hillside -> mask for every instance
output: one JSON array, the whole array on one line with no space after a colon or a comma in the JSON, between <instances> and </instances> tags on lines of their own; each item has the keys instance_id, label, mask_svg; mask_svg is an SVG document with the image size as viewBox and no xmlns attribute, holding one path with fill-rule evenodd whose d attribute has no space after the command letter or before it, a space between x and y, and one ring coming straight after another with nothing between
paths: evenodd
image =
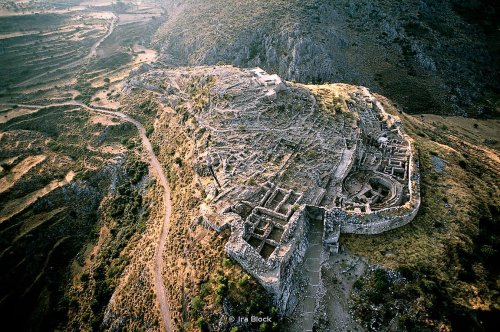
<instances>
[{"instance_id":1,"label":"hillside","mask_svg":"<svg viewBox=\"0 0 500 332\"><path fill-rule=\"evenodd\" d=\"M493 1L444 1L416 0L395 3L391 1L324 1L320 0L290 1L236 1L229 3L225 1L167 1L168 20L157 33L156 44L161 50L163 62L170 66L226 63L244 67L259 66L288 80L305 83L342 82L365 86L390 98L406 112L479 116L493 116L498 106L498 21L499 5Z\"/></svg>"},{"instance_id":2,"label":"hillside","mask_svg":"<svg viewBox=\"0 0 500 332\"><path fill-rule=\"evenodd\" d=\"M264 92L252 82L250 72L227 66L171 69L149 68L142 75L132 77L126 88L133 95L145 89L152 90L167 108L158 114L151 139L166 167L169 180L173 187L173 208L174 222L169 243L182 243L166 246L168 288L174 311L185 313L177 319L192 327L194 321L213 327L220 322L214 311L231 315L250 303L238 297L247 292L237 278L249 278L233 270L236 265L223 256L222 245L227 241L228 231L216 231L230 215L218 214L219 209L227 210L227 203L242 195L247 201L265 180L267 172L280 165L278 155L276 161L259 155L251 141L257 138L261 147L265 147L265 127L268 120L276 126L271 135L279 136L279 128L292 130L287 139L293 141L299 125L285 124L302 118L301 122L314 121L317 135L322 135L322 126L333 120L329 127L353 118L342 103L353 104L360 88L346 85L291 86L269 102ZM404 128L414 141L420 162L422 203L419 214L409 225L380 235L366 236L341 234L340 243L343 251L324 267L328 292L346 312L353 312L352 321L344 322L349 329L358 326L375 331L390 324L399 330L422 330L487 328L493 325L499 309L496 261L499 253L494 249L498 244L498 151L482 145L483 138L470 136L477 127L471 122L465 131L461 122L453 123L453 119L401 114L387 98L375 96L391 114L400 116ZM300 152L279 181L280 185L300 191L313 186L316 168L306 161L313 158L326 167L321 150L309 144L306 133L301 139L307 150L296 147ZM325 321L320 319L317 328L338 328L342 314L330 312L325 302ZM206 151L219 155L213 162L215 174L222 188L203 167ZM237 146L236 159L229 164L225 153ZM285 321L285 331L297 328L297 320ZM477 126L496 127L499 123L479 122ZM311 107L315 116L299 115ZM371 284L373 272L381 281L375 285ZM308 104L312 95L319 104ZM247 122L246 117L260 119L256 122ZM142 117L142 112L134 111L133 116ZM253 329L243 324L240 329ZM499 140L495 133L491 140ZM303 165L296 169L293 163ZM221 143L229 139L231 144Z\"/></svg>"},{"instance_id":3,"label":"hillside","mask_svg":"<svg viewBox=\"0 0 500 332\"><path fill-rule=\"evenodd\" d=\"M500 169L498 103L498 4L491 1L419 0L404 1L290 0L208 1L180 0L69 0L5 1L0 4L0 115L0 316L5 330L50 331L331 331L491 331L499 324Z\"/></svg>"}]
</instances>

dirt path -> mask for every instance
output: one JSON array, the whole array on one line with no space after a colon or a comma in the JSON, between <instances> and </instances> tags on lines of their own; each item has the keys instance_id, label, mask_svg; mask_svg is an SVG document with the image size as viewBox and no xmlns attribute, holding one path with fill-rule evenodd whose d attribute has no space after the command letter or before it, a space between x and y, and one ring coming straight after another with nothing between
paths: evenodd
<instances>
[{"instance_id":1,"label":"dirt path","mask_svg":"<svg viewBox=\"0 0 500 332\"><path fill-rule=\"evenodd\" d=\"M155 251L154 280L155 287L160 307L161 314L164 324L165 330L168 332L172 332L172 326L169 306L163 281L162 273L163 269L163 255L162 255L170 225L171 206L170 189L168 182L160 164L154 152L151 144L146 135L146 131L142 124L127 115L123 114L124 113L97 109L82 105L82 107L95 112L117 116L135 125L139 132L143 145L149 156L151 167L157 178L164 189L164 197L165 215L159 241Z\"/></svg>"},{"instance_id":2,"label":"dirt path","mask_svg":"<svg viewBox=\"0 0 500 332\"><path fill-rule=\"evenodd\" d=\"M317 307L317 299L320 288L320 278L322 246L323 224L318 222L313 222L308 236L309 238L309 245L304 258L304 274L307 278L307 282L304 300L298 305L301 309L297 314L301 316L298 320L300 323L302 331L309 332L313 331Z\"/></svg>"},{"instance_id":3,"label":"dirt path","mask_svg":"<svg viewBox=\"0 0 500 332\"><path fill-rule=\"evenodd\" d=\"M69 102L49 105L45 106L37 105L20 105L20 107L33 108L43 108L63 106L73 106L77 105L82 107L89 111L97 113L115 116L133 124L138 130L143 146L149 157L150 165L154 173L164 190L163 198L165 209L165 214L159 240L155 250L154 277L154 283L160 307L160 312L164 325L164 329L168 332L173 332L170 311L162 276L163 266L163 249L165 245L170 225L171 206L170 191L169 185L160 163L153 151L152 145L146 135L146 131L142 124L124 113L94 108L78 102L73 101Z\"/></svg>"},{"instance_id":4,"label":"dirt path","mask_svg":"<svg viewBox=\"0 0 500 332\"><path fill-rule=\"evenodd\" d=\"M97 49L101 44L101 43L109 37L113 32L116 26L118 21L118 17L114 14L113 15L112 21L111 23L106 34L93 45L89 53L86 57L86 59L94 57L97 55Z\"/></svg>"}]
</instances>

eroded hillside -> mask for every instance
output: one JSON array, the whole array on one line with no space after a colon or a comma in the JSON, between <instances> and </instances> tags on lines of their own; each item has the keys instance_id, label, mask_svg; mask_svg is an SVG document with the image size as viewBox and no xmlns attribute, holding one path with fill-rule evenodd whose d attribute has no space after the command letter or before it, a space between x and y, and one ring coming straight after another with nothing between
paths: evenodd
<instances>
[{"instance_id":1,"label":"eroded hillside","mask_svg":"<svg viewBox=\"0 0 500 332\"><path fill-rule=\"evenodd\" d=\"M34 115L21 116L2 125L1 149L2 171L1 228L2 238L1 261L7 273L2 275L2 309L6 326L37 327L41 329L55 328L61 315L66 316L67 310L75 304L65 295L65 285L69 284L72 274L80 275L91 248L90 244L97 239L103 216L111 207L103 202L120 198L109 194L119 188L128 189L130 180L134 185L143 179L148 169L140 165L140 156L131 149L129 153L122 142L135 145L138 141L134 127L111 116L96 115L78 107L52 107L41 109ZM132 194L140 201L132 201L122 198L124 208L136 204L133 224L142 216L136 213L143 204L135 190ZM122 212L115 206L111 213L115 215ZM110 221L105 223L107 228L113 228ZM121 219L118 225L125 226L125 220ZM25 309L21 312L17 310L20 306ZM117 273L121 267L117 265Z\"/></svg>"},{"instance_id":2,"label":"eroded hillside","mask_svg":"<svg viewBox=\"0 0 500 332\"><path fill-rule=\"evenodd\" d=\"M0 203L2 282L0 302L3 327L12 330L43 330L66 329L91 330L110 325L108 306L111 300L116 307L125 301L127 309L135 306L131 326L158 328L162 323L153 286L154 257L165 211L150 206L162 205L163 191L150 172L148 150L143 148L140 125L122 114L109 112L119 108L120 84L130 71L155 58L155 51L148 49L150 37L160 23L162 10L153 0L133 6L127 1L116 4L110 1L95 3L75 0L66 2L38 1L24 2L10 1L0 4L0 58L3 65L0 74L2 80L0 100ZM117 282L123 275L139 276L128 283ZM142 293L141 298L127 297L127 291Z\"/></svg>"}]
</instances>

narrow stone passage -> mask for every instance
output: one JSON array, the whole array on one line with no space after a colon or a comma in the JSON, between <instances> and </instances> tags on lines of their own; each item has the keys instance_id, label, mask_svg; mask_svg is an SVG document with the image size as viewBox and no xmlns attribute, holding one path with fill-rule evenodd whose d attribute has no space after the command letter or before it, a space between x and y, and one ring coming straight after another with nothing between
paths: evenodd
<instances>
[{"instance_id":1,"label":"narrow stone passage","mask_svg":"<svg viewBox=\"0 0 500 332\"><path fill-rule=\"evenodd\" d=\"M316 299L320 286L321 255L322 251L323 222L318 220L311 220L310 231L308 236L309 246L306 252L303 266L307 281L307 285L305 291L305 296L303 302L298 305L303 308L299 312L303 312L303 322L302 326L304 331L312 331L313 329L316 303Z\"/></svg>"}]
</instances>

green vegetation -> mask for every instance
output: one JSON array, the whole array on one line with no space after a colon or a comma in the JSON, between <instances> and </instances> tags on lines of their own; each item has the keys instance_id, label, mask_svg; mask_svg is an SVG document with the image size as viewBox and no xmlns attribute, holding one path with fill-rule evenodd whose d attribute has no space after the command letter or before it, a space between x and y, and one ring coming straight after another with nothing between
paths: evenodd
<instances>
[{"instance_id":1,"label":"green vegetation","mask_svg":"<svg viewBox=\"0 0 500 332\"><path fill-rule=\"evenodd\" d=\"M128 263L130 258L124 249L130 244L131 239L145 230L149 212L144 203L140 188L136 188L136 184L147 174L147 164L135 158L132 154L126 161L120 184L111 199L105 201L102 208L104 219L108 224L110 234L98 254L94 268L89 278L85 277L82 281L84 289L92 289L91 305L92 315L92 327L95 331L102 326L104 311L117 284L118 280Z\"/></svg>"},{"instance_id":2,"label":"green vegetation","mask_svg":"<svg viewBox=\"0 0 500 332\"><path fill-rule=\"evenodd\" d=\"M148 138L152 135L154 131L154 127L152 126L148 126L150 127L147 127L146 131L146 135Z\"/></svg>"},{"instance_id":3,"label":"green vegetation","mask_svg":"<svg viewBox=\"0 0 500 332\"><path fill-rule=\"evenodd\" d=\"M121 111L127 114L129 114L135 119L139 121L146 129L146 134L149 138L153 134L154 130L154 120L157 115L157 111L159 106L156 96L150 92L142 91L136 95L132 98L128 97L125 97L123 103L125 105Z\"/></svg>"},{"instance_id":4,"label":"green vegetation","mask_svg":"<svg viewBox=\"0 0 500 332\"><path fill-rule=\"evenodd\" d=\"M67 17L66 15L54 14L32 14L30 15L8 16L4 16L0 17L0 32L3 33L25 31L35 30L42 31L47 30L51 30L63 24Z\"/></svg>"},{"instance_id":5,"label":"green vegetation","mask_svg":"<svg viewBox=\"0 0 500 332\"><path fill-rule=\"evenodd\" d=\"M2 208L18 199L22 210L2 224L0 244L1 263L10 273L2 275L1 309L5 327L14 326L21 330L101 330L104 310L124 271L131 261L130 249L145 229L148 220L151 191L146 191L148 166L130 150L140 148L136 127L113 117L111 125L76 105L61 107L48 107L31 114L18 117L0 125L3 136L0 149L0 160L8 160L2 167L2 177L17 162L28 157L46 158L1 195ZM87 58L93 44L104 35L104 26L109 27L110 19L97 18L92 9L61 14L23 14L28 10L64 9L80 3L76 0L68 0L63 3L51 1L9 2L0 6L14 9L19 15L0 17L0 34L12 34L0 40L0 83L1 97L4 103L38 105L61 104L72 100L77 89L76 100L88 104L93 100L98 102L96 82L104 77L105 89L111 82L109 71L131 64L133 44L146 45L153 31L162 21L148 18L116 27L112 35L99 45L97 57ZM121 12L130 7L119 0L113 6L101 7ZM152 328L157 327L156 315L144 314ZM141 299L153 304L153 293L141 292ZM41 189L42 196L32 202L25 200ZM129 150L124 152L119 143L123 141ZM110 99L117 100L121 95L115 92ZM155 105L144 105L148 113Z\"/></svg>"},{"instance_id":6,"label":"green vegetation","mask_svg":"<svg viewBox=\"0 0 500 332\"><path fill-rule=\"evenodd\" d=\"M127 164L126 165L126 170L128 175L131 180L131 184L134 185L138 183L148 172L148 165L146 162L139 160L129 160Z\"/></svg>"},{"instance_id":7,"label":"green vegetation","mask_svg":"<svg viewBox=\"0 0 500 332\"><path fill-rule=\"evenodd\" d=\"M93 70L105 70L110 71L115 70L125 65L126 65L132 61L132 56L130 53L122 52L118 52L104 58L100 58L95 62L92 65L90 69ZM109 83L109 77L108 80Z\"/></svg>"},{"instance_id":8,"label":"green vegetation","mask_svg":"<svg viewBox=\"0 0 500 332\"><path fill-rule=\"evenodd\" d=\"M64 69L64 66L84 58L92 44L100 37L94 33L82 39L73 37L80 32L75 29L59 29L68 23L68 16L56 14L34 14L32 15L4 16L0 17L0 33L24 32L28 34L0 40L0 60L3 65L0 69L0 88L5 90L7 95L17 96L15 86L31 78L40 78L25 83L29 86L36 86L37 84L54 82L62 78L68 78L82 68L78 66L70 66ZM91 27L85 24L91 22L97 24L94 18L82 18L81 22L85 25L83 29L90 31ZM50 75L46 74L50 71Z\"/></svg>"},{"instance_id":9,"label":"green vegetation","mask_svg":"<svg viewBox=\"0 0 500 332\"><path fill-rule=\"evenodd\" d=\"M83 78L79 78L77 84L75 85L75 89L79 91L80 93L81 94L76 97L76 99L81 101L85 104L89 104L93 95L100 89L98 88L93 88L89 82L84 78L82 77Z\"/></svg>"},{"instance_id":10,"label":"green vegetation","mask_svg":"<svg viewBox=\"0 0 500 332\"><path fill-rule=\"evenodd\" d=\"M271 304L271 300L266 291L251 278L248 274L241 272L236 274L234 270L239 268L230 259L226 257L222 259L221 265L224 269L224 273L221 269L217 270L216 277L208 282L201 284L198 295L192 298L191 303L191 315L195 317L196 322L202 321L209 326L217 321L210 320L210 311L206 306L214 297L217 304L220 305L227 302L232 310L231 315L235 317L266 316L271 317L273 323L264 323L258 326L259 331L279 331L279 325L280 319L276 309ZM232 331L255 331L256 325L249 323L237 327L229 325ZM247 295L252 293L252 297Z\"/></svg>"},{"instance_id":11,"label":"green vegetation","mask_svg":"<svg viewBox=\"0 0 500 332\"><path fill-rule=\"evenodd\" d=\"M423 321L423 317L415 317L418 313L411 312L411 309L403 312L400 308L411 308L410 302L414 297L419 298L419 294L416 288L410 288L401 277L392 280L387 271L380 269L376 269L366 275L363 279L356 282L354 288L353 299L356 303L355 310L355 315L362 318L363 322L370 322L370 326L365 326L368 331L378 331L383 329L384 321L389 321L393 319L398 315L399 319L403 322L401 328L406 331L427 331L428 327L423 324L415 323Z\"/></svg>"},{"instance_id":12,"label":"green vegetation","mask_svg":"<svg viewBox=\"0 0 500 332\"><path fill-rule=\"evenodd\" d=\"M200 297L198 296L197 296L193 298L191 302L191 315L196 316L199 311L203 308L204 304Z\"/></svg>"},{"instance_id":13,"label":"green vegetation","mask_svg":"<svg viewBox=\"0 0 500 332\"><path fill-rule=\"evenodd\" d=\"M147 170L144 163L131 157L127 159L123 173L117 181L117 193L114 201L121 204L100 205L111 183L113 172L121 172L118 166L103 167L110 155L99 152L99 144L119 141L122 137L129 138L137 135L135 128L125 124L108 127L90 122L89 112L70 106L44 108L35 113L18 117L0 125L0 130L8 133L9 139L1 141L0 160L17 158L14 162L35 155L44 155L47 159L0 196L0 201L9 202L18 198L22 201L24 197L48 185L62 181L72 170L76 175L71 184L56 188L25 207L20 213L4 223L0 245L1 251L8 249L11 254L0 257L1 264L11 272L3 278L3 295L2 311L8 315L7 326L13 319L21 329L28 326L40 326L45 330L63 329L68 312L74 309L86 297L74 296L67 292L75 270L79 271L85 263L85 258L82 254L88 244L97 240L102 220L102 214L111 213L111 205L117 209L113 212L121 215L115 240L101 253L110 259L101 267L96 267L96 271L85 271L75 279L87 285L94 285L86 295L92 298L92 307L96 315L92 318L97 326L104 301L108 299L116 281L128 260L126 256L120 255L118 250L128 243L132 235L144 229L147 212L141 205L142 198L137 188L129 190L122 183L138 183ZM24 307L22 312L14 308ZM36 278L45 282L39 284Z\"/></svg>"},{"instance_id":14,"label":"green vegetation","mask_svg":"<svg viewBox=\"0 0 500 332\"><path fill-rule=\"evenodd\" d=\"M13 166L13 165L5 163L3 163L0 165L5 172L9 172Z\"/></svg>"}]
</instances>

